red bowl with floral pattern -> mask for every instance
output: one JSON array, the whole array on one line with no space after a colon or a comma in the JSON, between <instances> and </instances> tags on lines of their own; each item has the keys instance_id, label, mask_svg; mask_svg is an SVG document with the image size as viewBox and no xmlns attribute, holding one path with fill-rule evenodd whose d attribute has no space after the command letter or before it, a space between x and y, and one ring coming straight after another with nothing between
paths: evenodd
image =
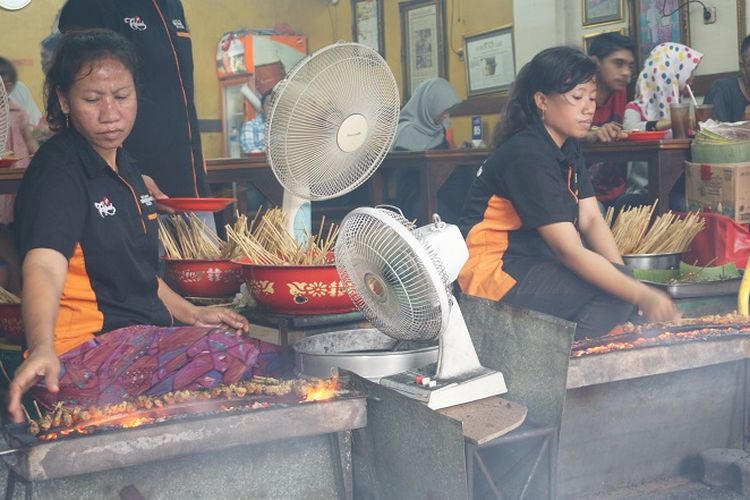
<instances>
[{"instance_id":1,"label":"red bowl with floral pattern","mask_svg":"<svg viewBox=\"0 0 750 500\"><path fill-rule=\"evenodd\" d=\"M238 292L243 281L242 266L227 259L213 260L165 259L166 271L171 283L175 285L177 291L186 296L205 298L218 298L230 296Z\"/></svg>"},{"instance_id":2,"label":"red bowl with floral pattern","mask_svg":"<svg viewBox=\"0 0 750 500\"><path fill-rule=\"evenodd\" d=\"M5 336L7 341L11 343L22 344L25 339L25 332L22 319L21 304L16 304L0 303L0 332Z\"/></svg>"},{"instance_id":3,"label":"red bowl with floral pattern","mask_svg":"<svg viewBox=\"0 0 750 500\"><path fill-rule=\"evenodd\" d=\"M322 265L262 265L250 263L246 258L232 261L242 265L244 277L249 291L258 303L272 312L283 314L303 315L334 314L351 312L355 307L341 281L340 276L334 264Z\"/></svg>"}]
</instances>

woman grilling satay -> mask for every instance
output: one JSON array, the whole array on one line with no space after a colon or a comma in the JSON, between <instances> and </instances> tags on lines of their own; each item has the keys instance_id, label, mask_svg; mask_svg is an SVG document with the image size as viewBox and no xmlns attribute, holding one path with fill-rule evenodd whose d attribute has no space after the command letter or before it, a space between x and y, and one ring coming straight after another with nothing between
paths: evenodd
<instances>
[{"instance_id":1,"label":"woman grilling satay","mask_svg":"<svg viewBox=\"0 0 750 500\"><path fill-rule=\"evenodd\" d=\"M589 131L596 104L595 63L575 48L557 47L542 51L520 71L509 97L497 149L482 166L465 203L461 224L466 232L470 256L459 276L459 283L464 293L528 308L578 322L576 337L581 338L605 334L611 327L628 319L635 304L651 320L671 320L679 317L675 307L667 295L635 280L623 272L623 262L610 231L599 210L577 141Z\"/></svg>"},{"instance_id":2,"label":"woman grilling satay","mask_svg":"<svg viewBox=\"0 0 750 500\"><path fill-rule=\"evenodd\" d=\"M158 253L157 224L154 203L135 164L121 145L132 128L136 115L137 60L131 42L106 29L66 33L59 44L45 82L48 122L57 133L40 148L23 179L16 202L17 236L23 261L23 313L29 350L10 386L9 412L15 421L22 420L21 395L35 384L34 395L48 407L58 400L74 404L103 404L142 394L155 395L178 389L196 389L239 380L270 369L279 359L275 347L241 335L249 326L243 317L227 309L197 307L182 299L157 276Z\"/></svg>"}]
</instances>

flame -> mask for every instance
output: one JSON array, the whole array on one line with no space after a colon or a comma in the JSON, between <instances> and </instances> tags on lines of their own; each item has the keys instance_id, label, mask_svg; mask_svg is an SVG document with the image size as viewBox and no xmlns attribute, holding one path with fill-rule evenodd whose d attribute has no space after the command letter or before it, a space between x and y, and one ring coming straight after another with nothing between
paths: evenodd
<instances>
[{"instance_id":1,"label":"flame","mask_svg":"<svg viewBox=\"0 0 750 500\"><path fill-rule=\"evenodd\" d=\"M338 377L334 376L327 380L322 380L316 384L310 385L307 389L303 399L305 401L322 401L334 398L336 396L338 387Z\"/></svg>"}]
</instances>

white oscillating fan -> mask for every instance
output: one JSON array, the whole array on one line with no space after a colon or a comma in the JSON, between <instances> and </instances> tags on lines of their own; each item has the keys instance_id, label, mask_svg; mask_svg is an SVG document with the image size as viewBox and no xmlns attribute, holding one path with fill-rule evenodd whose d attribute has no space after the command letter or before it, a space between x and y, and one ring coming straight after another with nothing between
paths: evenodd
<instances>
[{"instance_id":1,"label":"white oscillating fan","mask_svg":"<svg viewBox=\"0 0 750 500\"><path fill-rule=\"evenodd\" d=\"M0 77L0 159L5 154L8 141L10 126L9 97L2 79Z\"/></svg>"},{"instance_id":2,"label":"white oscillating fan","mask_svg":"<svg viewBox=\"0 0 750 500\"><path fill-rule=\"evenodd\" d=\"M457 226L443 223L436 214L434 223L412 230L409 222L400 214L380 208L363 207L354 210L345 216L342 222L335 250L337 268L354 302L367 318L382 332L398 340L429 340L439 338L439 353L437 366L426 367L417 371L408 371L382 378L380 383L424 402L431 408L436 409L463 403L507 392L503 375L480 364L462 314L451 292L451 285L468 257L468 249Z\"/></svg>"},{"instance_id":3,"label":"white oscillating fan","mask_svg":"<svg viewBox=\"0 0 750 500\"><path fill-rule=\"evenodd\" d=\"M373 49L357 43L340 42L322 48L299 62L275 87L271 96L267 133L267 157L274 174L285 189L282 209L287 215L291 233L300 241L310 234L310 202L336 198L357 188L374 172L390 149L394 138L399 116L399 96L397 84L384 59Z\"/></svg>"}]
</instances>

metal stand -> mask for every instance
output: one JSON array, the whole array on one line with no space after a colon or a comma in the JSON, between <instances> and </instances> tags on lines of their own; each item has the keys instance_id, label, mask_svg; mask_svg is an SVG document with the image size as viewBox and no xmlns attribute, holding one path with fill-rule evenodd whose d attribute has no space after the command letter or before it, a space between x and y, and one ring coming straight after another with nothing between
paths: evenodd
<instances>
[{"instance_id":1,"label":"metal stand","mask_svg":"<svg viewBox=\"0 0 750 500\"><path fill-rule=\"evenodd\" d=\"M535 476L543 457L547 454L548 474L548 499L556 498L555 486L556 482L556 461L558 441L558 430L554 427L535 427L525 424L517 430L482 445L477 445L467 441L466 449L467 476L469 492L469 498L475 498L476 492L476 487L474 483L475 465L479 468L492 494L499 500L505 498L502 492L500 484L508 477L514 475L521 464L525 462L527 458L533 458L533 463L527 475L522 489L518 497L519 500L526 498L531 482ZM481 452L488 454L494 452L498 454L503 452L502 447L512 443L531 442L538 439L537 446L519 460L503 471L491 470Z\"/></svg>"},{"instance_id":2,"label":"metal stand","mask_svg":"<svg viewBox=\"0 0 750 500\"><path fill-rule=\"evenodd\" d=\"M33 496L33 483L27 480L15 473L7 463L6 465L8 472L8 476L6 484L5 496L5 500L12 500L14 495L16 481L20 482L25 488L25 494L24 496L25 500L31 500Z\"/></svg>"}]
</instances>

